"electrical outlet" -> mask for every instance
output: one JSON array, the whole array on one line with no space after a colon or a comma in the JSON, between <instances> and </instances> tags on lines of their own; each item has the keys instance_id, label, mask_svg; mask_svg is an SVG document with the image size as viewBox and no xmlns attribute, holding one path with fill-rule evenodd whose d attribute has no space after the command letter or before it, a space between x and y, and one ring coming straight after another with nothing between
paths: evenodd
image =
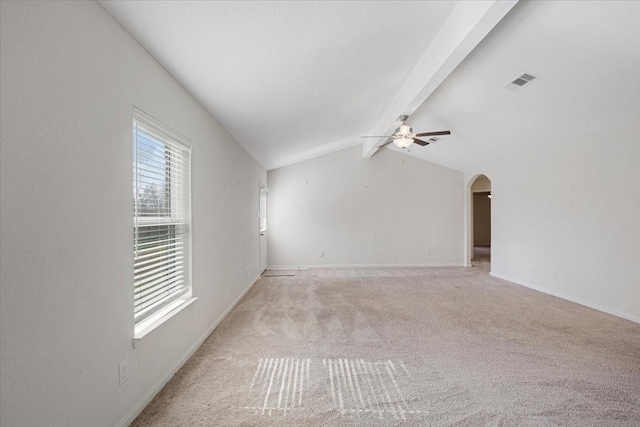
<instances>
[{"instance_id":1,"label":"electrical outlet","mask_svg":"<svg viewBox=\"0 0 640 427\"><path fill-rule=\"evenodd\" d=\"M430 250L426 250L425 252L425 256L431 256L431 252Z\"/></svg>"},{"instance_id":2,"label":"electrical outlet","mask_svg":"<svg viewBox=\"0 0 640 427\"><path fill-rule=\"evenodd\" d=\"M321 251L320 253L320 257L324 257L324 251Z\"/></svg>"},{"instance_id":3,"label":"electrical outlet","mask_svg":"<svg viewBox=\"0 0 640 427\"><path fill-rule=\"evenodd\" d=\"M122 385L127 382L127 381L129 377L129 371L128 360L124 360L119 366L119 384Z\"/></svg>"}]
</instances>

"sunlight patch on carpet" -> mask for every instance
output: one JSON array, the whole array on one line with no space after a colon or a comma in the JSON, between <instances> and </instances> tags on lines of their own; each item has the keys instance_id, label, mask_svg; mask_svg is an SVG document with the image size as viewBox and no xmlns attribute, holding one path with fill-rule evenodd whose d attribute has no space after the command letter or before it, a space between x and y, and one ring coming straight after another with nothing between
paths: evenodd
<instances>
[{"instance_id":1,"label":"sunlight patch on carpet","mask_svg":"<svg viewBox=\"0 0 640 427\"><path fill-rule=\"evenodd\" d=\"M239 407L251 411L258 416L285 416L293 412L299 413L312 406L322 405L325 410L335 411L344 417L359 416L369 416L381 419L405 420L412 415L429 413L413 407L405 396L405 389L413 379L403 361L384 360L380 361L368 361L361 359L262 358L257 361L257 365L248 388L246 405Z\"/></svg>"},{"instance_id":2,"label":"sunlight patch on carpet","mask_svg":"<svg viewBox=\"0 0 640 427\"><path fill-rule=\"evenodd\" d=\"M275 414L286 416L287 411L302 407L304 392L305 388L310 389L310 368L311 360L302 358L262 358L258 360L258 364L248 391L251 404L243 408L255 411L255 415L270 415Z\"/></svg>"},{"instance_id":3,"label":"sunlight patch on carpet","mask_svg":"<svg viewBox=\"0 0 640 427\"><path fill-rule=\"evenodd\" d=\"M323 359L323 365L328 376L329 387L334 407L343 416L354 414L371 414L380 419L387 417L406 420L408 415L428 412L411 408L402 390L405 383L410 381L411 377L404 363L400 361L394 362L390 360L383 361L369 362L362 359Z\"/></svg>"}]
</instances>

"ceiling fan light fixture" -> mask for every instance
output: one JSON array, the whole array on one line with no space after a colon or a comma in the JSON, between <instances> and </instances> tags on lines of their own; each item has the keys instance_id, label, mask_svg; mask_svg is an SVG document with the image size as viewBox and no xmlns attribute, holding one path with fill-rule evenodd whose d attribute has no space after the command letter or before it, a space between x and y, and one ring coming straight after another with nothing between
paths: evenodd
<instances>
[{"instance_id":1,"label":"ceiling fan light fixture","mask_svg":"<svg viewBox=\"0 0 640 427\"><path fill-rule=\"evenodd\" d=\"M403 137L399 138L393 140L394 144L400 148L403 149L407 148L413 141L411 138Z\"/></svg>"}]
</instances>

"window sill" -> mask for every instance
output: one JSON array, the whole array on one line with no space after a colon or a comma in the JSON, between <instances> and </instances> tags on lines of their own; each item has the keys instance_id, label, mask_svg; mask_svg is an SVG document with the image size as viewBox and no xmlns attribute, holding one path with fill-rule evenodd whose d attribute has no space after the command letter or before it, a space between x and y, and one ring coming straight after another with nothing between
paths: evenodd
<instances>
[{"instance_id":1,"label":"window sill","mask_svg":"<svg viewBox=\"0 0 640 427\"><path fill-rule=\"evenodd\" d=\"M196 301L197 297L187 298L179 299L171 303L153 315L136 325L134 331L134 336L132 340L133 347L137 347L148 335L168 320L173 317Z\"/></svg>"}]
</instances>

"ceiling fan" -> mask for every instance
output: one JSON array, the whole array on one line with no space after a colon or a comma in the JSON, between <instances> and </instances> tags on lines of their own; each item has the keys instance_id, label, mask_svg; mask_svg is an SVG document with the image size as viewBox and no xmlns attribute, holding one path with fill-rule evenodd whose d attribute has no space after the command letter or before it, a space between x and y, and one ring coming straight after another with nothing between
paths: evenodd
<instances>
[{"instance_id":1,"label":"ceiling fan","mask_svg":"<svg viewBox=\"0 0 640 427\"><path fill-rule=\"evenodd\" d=\"M379 148L383 147L393 142L397 147L404 149L408 147L412 142L422 146L431 144L416 137L421 137L443 135L451 135L450 131L444 131L426 132L414 134L412 128L404 123L408 119L408 115L401 115L399 118L401 124L392 135L380 136L361 136L361 138L381 138L385 137L389 138L385 143L379 146Z\"/></svg>"}]
</instances>

